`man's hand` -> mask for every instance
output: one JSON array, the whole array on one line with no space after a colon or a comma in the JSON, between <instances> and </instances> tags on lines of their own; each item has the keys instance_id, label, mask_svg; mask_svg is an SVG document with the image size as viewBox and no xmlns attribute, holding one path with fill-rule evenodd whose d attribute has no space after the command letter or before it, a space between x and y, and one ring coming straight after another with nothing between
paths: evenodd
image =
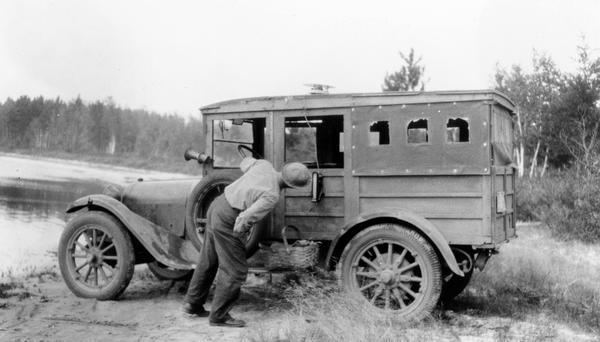
<instances>
[{"instance_id":1,"label":"man's hand","mask_svg":"<svg viewBox=\"0 0 600 342\"><path fill-rule=\"evenodd\" d=\"M242 234L249 230L252 226L253 225L244 218L245 217L239 216L236 219L233 230L235 233Z\"/></svg>"}]
</instances>

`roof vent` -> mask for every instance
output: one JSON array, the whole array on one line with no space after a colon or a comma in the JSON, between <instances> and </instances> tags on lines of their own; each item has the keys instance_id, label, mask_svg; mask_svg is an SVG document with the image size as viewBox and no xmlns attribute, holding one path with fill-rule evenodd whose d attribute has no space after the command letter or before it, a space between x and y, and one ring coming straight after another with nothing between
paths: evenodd
<instances>
[{"instance_id":1,"label":"roof vent","mask_svg":"<svg viewBox=\"0 0 600 342\"><path fill-rule=\"evenodd\" d=\"M309 92L309 94L313 95L318 94L329 94L329 89L334 87L330 85L309 83L310 84L303 84L311 88Z\"/></svg>"}]
</instances>

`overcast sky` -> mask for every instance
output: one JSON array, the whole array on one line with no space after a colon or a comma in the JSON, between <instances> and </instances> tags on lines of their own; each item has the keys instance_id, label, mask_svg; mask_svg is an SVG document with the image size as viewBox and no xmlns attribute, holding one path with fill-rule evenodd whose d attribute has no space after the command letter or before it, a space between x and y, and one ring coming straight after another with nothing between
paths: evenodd
<instances>
[{"instance_id":1,"label":"overcast sky","mask_svg":"<svg viewBox=\"0 0 600 342\"><path fill-rule=\"evenodd\" d=\"M323 83L335 86L332 92L379 92L385 73L396 70L400 64L399 52L414 48L426 67L427 90L449 90L490 88L496 62L505 67L516 63L529 67L533 49L549 54L563 70L573 70L576 48L583 34L596 55L600 55L600 1L416 1L236 1L232 0L220 1L21 1L1 0L0 5L0 100L21 95L59 97L69 100L79 95L88 101L112 97L119 106L186 115L198 115L198 107L222 100L253 96L305 94L308 90L304 83Z\"/></svg>"}]
</instances>

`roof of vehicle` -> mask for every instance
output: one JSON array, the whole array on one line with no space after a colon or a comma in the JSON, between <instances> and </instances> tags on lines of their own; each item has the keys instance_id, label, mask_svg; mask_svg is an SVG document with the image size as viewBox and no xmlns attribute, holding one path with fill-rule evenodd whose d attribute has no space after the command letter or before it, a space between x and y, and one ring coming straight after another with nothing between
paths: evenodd
<instances>
[{"instance_id":1,"label":"roof of vehicle","mask_svg":"<svg viewBox=\"0 0 600 342\"><path fill-rule=\"evenodd\" d=\"M514 115L516 105L504 94L495 90L472 90L468 91L440 91L400 92L392 91L388 92L372 93L326 94L282 96L258 97L229 100L208 105L200 108L202 114L212 114L292 110L354 107L371 106L382 106L404 104L423 104L483 101L490 101L505 107L510 113Z\"/></svg>"}]
</instances>

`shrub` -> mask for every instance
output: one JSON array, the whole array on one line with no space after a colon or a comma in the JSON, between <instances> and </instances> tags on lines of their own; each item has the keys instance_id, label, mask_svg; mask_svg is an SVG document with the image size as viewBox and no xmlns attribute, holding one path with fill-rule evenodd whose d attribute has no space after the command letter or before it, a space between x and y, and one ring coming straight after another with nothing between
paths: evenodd
<instances>
[{"instance_id":1,"label":"shrub","mask_svg":"<svg viewBox=\"0 0 600 342\"><path fill-rule=\"evenodd\" d=\"M589 242L600 242L600 182L600 176L579 175L573 169L554 173L542 178L530 179L526 178L519 180L517 192L518 214L518 220L541 220L557 237L565 239L576 239Z\"/></svg>"}]
</instances>

